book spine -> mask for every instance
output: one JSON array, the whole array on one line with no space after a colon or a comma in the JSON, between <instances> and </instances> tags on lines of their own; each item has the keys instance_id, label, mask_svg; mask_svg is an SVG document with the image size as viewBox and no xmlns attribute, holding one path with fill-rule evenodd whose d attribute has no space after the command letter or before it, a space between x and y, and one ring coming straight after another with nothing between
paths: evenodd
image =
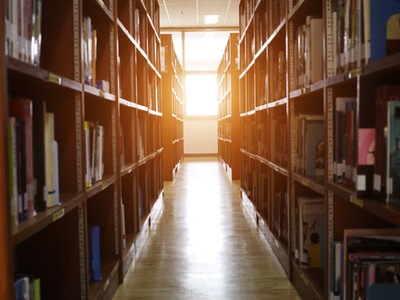
<instances>
[{"instance_id":1,"label":"book spine","mask_svg":"<svg viewBox=\"0 0 400 300\"><path fill-rule=\"evenodd\" d=\"M400 101L388 101L388 134L387 157L387 202L400 202L400 146Z\"/></svg>"}]
</instances>

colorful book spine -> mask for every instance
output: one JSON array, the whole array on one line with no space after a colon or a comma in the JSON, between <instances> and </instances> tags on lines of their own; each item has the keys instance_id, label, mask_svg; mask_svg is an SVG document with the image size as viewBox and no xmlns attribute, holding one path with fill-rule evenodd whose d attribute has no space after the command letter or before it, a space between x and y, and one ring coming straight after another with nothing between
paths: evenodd
<instances>
[{"instance_id":1,"label":"colorful book spine","mask_svg":"<svg viewBox=\"0 0 400 300\"><path fill-rule=\"evenodd\" d=\"M387 195L386 202L400 202L400 101L388 101L388 118L387 149Z\"/></svg>"},{"instance_id":2,"label":"colorful book spine","mask_svg":"<svg viewBox=\"0 0 400 300\"><path fill-rule=\"evenodd\" d=\"M26 218L29 219L35 215L34 206L34 185L33 162L33 154L32 131L32 120L33 116L32 107L32 100L21 98L16 99L10 99L9 104L9 115L23 121L23 128L20 128L20 133L23 134L23 142L21 139L21 146L24 146L16 149L19 151L23 151L20 158L23 165L18 176L22 176L21 180L23 180L24 187L22 187L24 191L24 208L26 211Z\"/></svg>"}]
</instances>

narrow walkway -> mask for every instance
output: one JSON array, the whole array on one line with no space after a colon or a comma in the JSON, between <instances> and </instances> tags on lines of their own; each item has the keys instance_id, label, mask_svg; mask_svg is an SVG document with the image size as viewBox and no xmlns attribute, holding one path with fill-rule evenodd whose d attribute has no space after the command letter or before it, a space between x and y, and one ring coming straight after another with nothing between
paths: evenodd
<instances>
[{"instance_id":1,"label":"narrow walkway","mask_svg":"<svg viewBox=\"0 0 400 300\"><path fill-rule=\"evenodd\" d=\"M237 300L264 299L279 300L300 299L288 280L285 273L252 218L246 214L241 202L238 184L230 182L217 158L185 158L177 177L173 183L166 182L163 210L159 218L152 223L148 239L137 260L130 269L116 295L114 300L127 299L210 299Z\"/></svg>"}]
</instances>

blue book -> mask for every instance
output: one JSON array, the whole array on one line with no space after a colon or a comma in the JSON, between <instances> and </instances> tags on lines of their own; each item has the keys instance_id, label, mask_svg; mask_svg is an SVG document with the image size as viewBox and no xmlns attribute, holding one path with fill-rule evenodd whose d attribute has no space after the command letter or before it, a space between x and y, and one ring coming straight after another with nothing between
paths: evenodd
<instances>
[{"instance_id":1,"label":"blue book","mask_svg":"<svg viewBox=\"0 0 400 300\"><path fill-rule=\"evenodd\" d=\"M90 276L91 280L96 281L100 281L102 280L100 268L100 237L99 226L95 225L90 227L90 266L91 264L90 272Z\"/></svg>"},{"instance_id":2,"label":"blue book","mask_svg":"<svg viewBox=\"0 0 400 300\"><path fill-rule=\"evenodd\" d=\"M29 278L27 277L20 277L14 281L14 296L15 300L24 300L29 299Z\"/></svg>"},{"instance_id":3,"label":"blue book","mask_svg":"<svg viewBox=\"0 0 400 300\"><path fill-rule=\"evenodd\" d=\"M391 16L400 13L400 1L396 0L385 0L384 2L377 0L369 0L364 2L364 17L366 21L365 28L365 34L367 42L366 55L368 63L368 55L370 55L370 61L372 62L387 56L388 51L387 46L386 34L387 32L387 23ZM370 35L368 44L368 30ZM368 19L368 14L371 16ZM367 7L369 3L370 7Z\"/></svg>"}]
</instances>

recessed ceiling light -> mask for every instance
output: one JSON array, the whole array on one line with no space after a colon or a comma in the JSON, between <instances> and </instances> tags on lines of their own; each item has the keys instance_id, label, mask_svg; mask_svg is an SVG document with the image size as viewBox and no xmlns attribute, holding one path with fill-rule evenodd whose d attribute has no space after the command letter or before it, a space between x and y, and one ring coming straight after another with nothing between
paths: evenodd
<instances>
[{"instance_id":1,"label":"recessed ceiling light","mask_svg":"<svg viewBox=\"0 0 400 300\"><path fill-rule=\"evenodd\" d=\"M204 19L204 23L207 24L217 24L219 21L219 15L205 15Z\"/></svg>"}]
</instances>

